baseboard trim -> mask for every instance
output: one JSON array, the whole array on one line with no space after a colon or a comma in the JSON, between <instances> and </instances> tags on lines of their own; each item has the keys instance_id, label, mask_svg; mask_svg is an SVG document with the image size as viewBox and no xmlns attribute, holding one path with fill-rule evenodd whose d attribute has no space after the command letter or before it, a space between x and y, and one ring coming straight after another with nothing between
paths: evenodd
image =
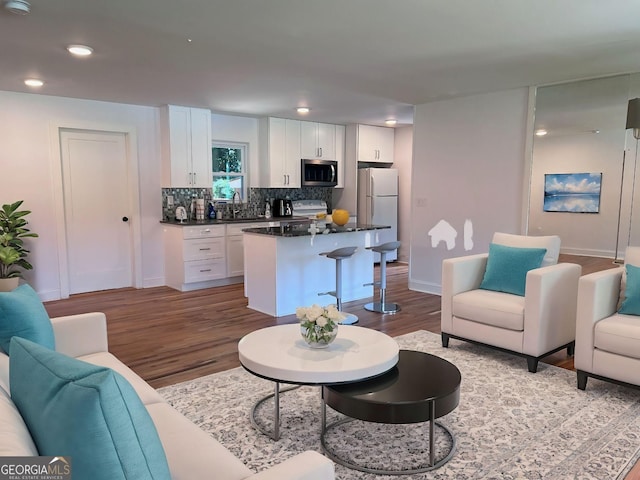
<instances>
[{"instance_id":1,"label":"baseboard trim","mask_svg":"<svg viewBox=\"0 0 640 480\"><path fill-rule=\"evenodd\" d=\"M40 297L41 301L45 302L49 301L53 301L62 299L61 295L61 291L59 289L55 289L57 290L39 291L37 292L39 297Z\"/></svg>"},{"instance_id":2,"label":"baseboard trim","mask_svg":"<svg viewBox=\"0 0 640 480\"><path fill-rule=\"evenodd\" d=\"M615 258L615 252L607 250L600 250L588 249L574 248L568 247L570 248L561 248L560 252L561 254L574 255L596 257L611 258Z\"/></svg>"},{"instance_id":3,"label":"baseboard trim","mask_svg":"<svg viewBox=\"0 0 640 480\"><path fill-rule=\"evenodd\" d=\"M141 288L152 288L156 287L165 286L166 285L164 277L155 277L151 278L148 278L143 280L143 287Z\"/></svg>"},{"instance_id":4,"label":"baseboard trim","mask_svg":"<svg viewBox=\"0 0 640 480\"><path fill-rule=\"evenodd\" d=\"M416 280L410 278L408 284L408 288L411 290L420 292L425 293L437 295L441 295L442 289L441 284L433 284L433 283Z\"/></svg>"}]
</instances>

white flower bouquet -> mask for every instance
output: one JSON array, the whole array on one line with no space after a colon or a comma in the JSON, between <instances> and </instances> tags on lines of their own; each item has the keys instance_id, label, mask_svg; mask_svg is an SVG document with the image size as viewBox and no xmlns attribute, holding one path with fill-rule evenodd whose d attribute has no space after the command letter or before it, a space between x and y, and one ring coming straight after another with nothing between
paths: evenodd
<instances>
[{"instance_id":1,"label":"white flower bouquet","mask_svg":"<svg viewBox=\"0 0 640 480\"><path fill-rule=\"evenodd\" d=\"M332 304L324 307L315 304L309 307L298 307L296 310L296 316L300 322L302 336L309 345L316 348L326 347L336 338L338 323L347 317L337 309L336 305Z\"/></svg>"}]
</instances>

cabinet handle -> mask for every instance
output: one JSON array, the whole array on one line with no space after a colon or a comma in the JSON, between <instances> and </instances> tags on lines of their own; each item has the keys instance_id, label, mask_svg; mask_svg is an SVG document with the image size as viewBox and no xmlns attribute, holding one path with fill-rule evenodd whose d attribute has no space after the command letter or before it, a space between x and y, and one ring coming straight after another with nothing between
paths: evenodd
<instances>
[{"instance_id":1,"label":"cabinet handle","mask_svg":"<svg viewBox=\"0 0 640 480\"><path fill-rule=\"evenodd\" d=\"M203 232L208 233L211 231L208 227L207 229L203 230Z\"/></svg>"},{"instance_id":2,"label":"cabinet handle","mask_svg":"<svg viewBox=\"0 0 640 480\"><path fill-rule=\"evenodd\" d=\"M206 272L210 272L212 270L210 269L201 269L200 272L202 273Z\"/></svg>"},{"instance_id":3,"label":"cabinet handle","mask_svg":"<svg viewBox=\"0 0 640 480\"><path fill-rule=\"evenodd\" d=\"M203 251L207 251L212 249L210 248L201 248L198 250Z\"/></svg>"},{"instance_id":4,"label":"cabinet handle","mask_svg":"<svg viewBox=\"0 0 640 480\"><path fill-rule=\"evenodd\" d=\"M195 185L197 182L197 174L195 171L193 174L193 184Z\"/></svg>"},{"instance_id":5,"label":"cabinet handle","mask_svg":"<svg viewBox=\"0 0 640 480\"><path fill-rule=\"evenodd\" d=\"M322 157L323 153L322 147L319 147L319 157Z\"/></svg>"}]
</instances>

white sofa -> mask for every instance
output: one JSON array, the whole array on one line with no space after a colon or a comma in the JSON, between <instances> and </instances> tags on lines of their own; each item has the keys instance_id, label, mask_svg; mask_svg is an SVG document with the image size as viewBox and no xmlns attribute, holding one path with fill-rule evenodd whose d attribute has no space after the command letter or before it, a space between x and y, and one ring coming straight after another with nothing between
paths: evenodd
<instances>
[{"instance_id":1,"label":"white sofa","mask_svg":"<svg viewBox=\"0 0 640 480\"><path fill-rule=\"evenodd\" d=\"M614 268L586 275L580 278L578 294L577 311L576 342L574 364L577 371L577 387L582 390L586 388L588 377L599 379L629 386L640 387L640 318L634 315L627 315L618 313L625 268ZM625 256L625 263L640 267L640 247L628 247Z\"/></svg>"},{"instance_id":2,"label":"white sofa","mask_svg":"<svg viewBox=\"0 0 640 480\"><path fill-rule=\"evenodd\" d=\"M565 348L573 355L577 290L581 269L579 265L567 263L557 263L560 249L560 238L556 236L543 236L539 237L514 235L496 232L491 243L513 247L535 247L548 249L541 267L527 271L525 296L479 289L486 269L488 254L478 254L444 260L442 268L441 327L442 346L448 347L449 337L483 345L518 355L527 359L529 372L536 373L539 359Z\"/></svg>"},{"instance_id":3,"label":"white sofa","mask_svg":"<svg viewBox=\"0 0 640 480\"><path fill-rule=\"evenodd\" d=\"M52 319L57 352L91 363L111 368L125 377L131 384L146 407L156 427L166 455L172 479L187 480L213 478L221 480L237 480L246 479L265 480L272 479L331 480L335 478L333 462L317 452L309 451L296 455L273 467L258 473L253 472L223 446L174 409L149 385L108 351L106 319L103 313L89 313ZM36 456L38 453L27 428L10 397L9 372L9 356L0 352L0 456Z\"/></svg>"}]
</instances>

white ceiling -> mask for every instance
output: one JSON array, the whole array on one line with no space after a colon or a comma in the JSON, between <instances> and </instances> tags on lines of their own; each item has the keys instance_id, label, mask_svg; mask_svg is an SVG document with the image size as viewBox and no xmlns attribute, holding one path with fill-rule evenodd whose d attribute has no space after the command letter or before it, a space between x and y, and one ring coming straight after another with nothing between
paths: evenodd
<instances>
[{"instance_id":1,"label":"white ceiling","mask_svg":"<svg viewBox=\"0 0 640 480\"><path fill-rule=\"evenodd\" d=\"M318 122L382 124L387 117L396 117L400 124L412 124L413 105L456 96L629 72L640 71L640 0L158 0L30 0L32 10L26 17L0 10L0 90L33 92L22 84L25 77L41 77L46 83L37 93L152 106L171 104L206 107L218 112L296 118L296 105L308 105L313 109L307 118ZM96 50L92 58L76 59L67 54L64 46L74 43L90 45Z\"/></svg>"}]
</instances>

